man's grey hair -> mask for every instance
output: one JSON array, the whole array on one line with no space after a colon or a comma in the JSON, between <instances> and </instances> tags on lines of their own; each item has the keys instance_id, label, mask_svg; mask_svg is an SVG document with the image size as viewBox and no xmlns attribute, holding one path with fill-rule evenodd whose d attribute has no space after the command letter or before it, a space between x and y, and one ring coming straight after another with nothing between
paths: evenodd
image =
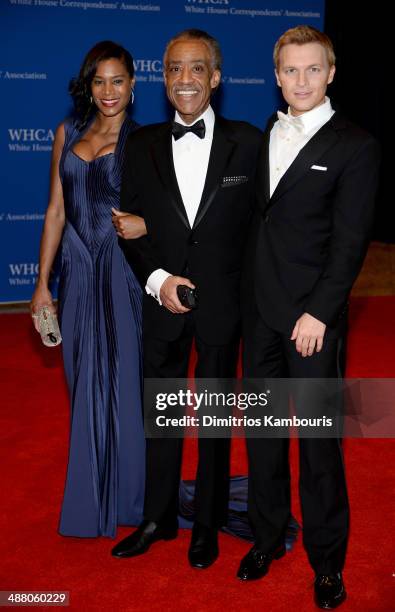
<instances>
[{"instance_id":1,"label":"man's grey hair","mask_svg":"<svg viewBox=\"0 0 395 612\"><path fill-rule=\"evenodd\" d=\"M167 67L167 54L169 49L172 44L179 40L201 40L205 42L210 50L212 69L221 71L222 65L222 55L219 43L216 39L203 30L197 29L186 29L176 35L167 43L163 61L165 70Z\"/></svg>"}]
</instances>

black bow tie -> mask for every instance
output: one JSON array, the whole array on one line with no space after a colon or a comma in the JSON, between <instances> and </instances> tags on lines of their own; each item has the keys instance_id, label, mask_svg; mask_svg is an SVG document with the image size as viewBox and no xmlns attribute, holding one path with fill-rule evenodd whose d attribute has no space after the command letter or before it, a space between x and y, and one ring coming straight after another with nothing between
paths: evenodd
<instances>
[{"instance_id":1,"label":"black bow tie","mask_svg":"<svg viewBox=\"0 0 395 612\"><path fill-rule=\"evenodd\" d=\"M204 120L202 119L190 126L180 124L174 121L173 120L172 127L172 133L176 142L180 138L184 136L188 132L192 132L202 140L205 136L206 129Z\"/></svg>"}]
</instances>

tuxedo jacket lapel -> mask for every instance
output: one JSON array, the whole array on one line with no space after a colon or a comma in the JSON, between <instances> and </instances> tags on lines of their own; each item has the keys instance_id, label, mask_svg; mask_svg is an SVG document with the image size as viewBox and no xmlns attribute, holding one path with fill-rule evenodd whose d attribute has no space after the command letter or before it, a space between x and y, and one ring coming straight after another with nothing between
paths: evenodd
<instances>
[{"instance_id":1,"label":"tuxedo jacket lapel","mask_svg":"<svg viewBox=\"0 0 395 612\"><path fill-rule=\"evenodd\" d=\"M171 203L180 219L187 228L191 229L178 185L174 167L172 148L172 142L171 123L167 123L164 127L157 139L151 146L151 153L153 161L164 188L168 195Z\"/></svg>"},{"instance_id":2,"label":"tuxedo jacket lapel","mask_svg":"<svg viewBox=\"0 0 395 612\"><path fill-rule=\"evenodd\" d=\"M220 186L223 175L226 167L229 163L237 143L232 139L226 126L220 117L216 116L213 138L205 184L193 227L194 229L201 221L211 205Z\"/></svg>"},{"instance_id":3,"label":"tuxedo jacket lapel","mask_svg":"<svg viewBox=\"0 0 395 612\"><path fill-rule=\"evenodd\" d=\"M273 193L268 205L270 207L275 204L276 200L280 198L302 178L308 173L312 165L330 148L338 141L339 137L330 119L307 143L301 150L291 165L282 177ZM269 148L267 154L269 158ZM269 175L269 185L270 183L270 173Z\"/></svg>"},{"instance_id":4,"label":"tuxedo jacket lapel","mask_svg":"<svg viewBox=\"0 0 395 612\"><path fill-rule=\"evenodd\" d=\"M262 209L265 210L270 200L270 159L269 155L270 137L271 130L278 116L275 113L268 121L263 137L261 153L259 160L260 170L257 175L257 194L259 203Z\"/></svg>"}]
</instances>

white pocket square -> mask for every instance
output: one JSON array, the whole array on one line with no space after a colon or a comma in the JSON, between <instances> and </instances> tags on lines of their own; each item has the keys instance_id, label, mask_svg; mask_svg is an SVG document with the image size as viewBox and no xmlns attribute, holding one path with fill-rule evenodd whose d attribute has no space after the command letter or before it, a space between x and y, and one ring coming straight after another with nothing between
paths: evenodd
<instances>
[{"instance_id":1,"label":"white pocket square","mask_svg":"<svg viewBox=\"0 0 395 612\"><path fill-rule=\"evenodd\" d=\"M327 171L327 167L316 165L312 165L311 168L312 170Z\"/></svg>"}]
</instances>

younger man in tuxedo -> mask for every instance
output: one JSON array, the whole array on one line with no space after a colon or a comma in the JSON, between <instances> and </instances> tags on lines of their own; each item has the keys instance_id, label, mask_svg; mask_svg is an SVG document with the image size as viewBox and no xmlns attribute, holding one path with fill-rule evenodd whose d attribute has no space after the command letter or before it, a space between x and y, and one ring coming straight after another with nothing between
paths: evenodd
<instances>
[{"instance_id":1,"label":"younger man in tuxedo","mask_svg":"<svg viewBox=\"0 0 395 612\"><path fill-rule=\"evenodd\" d=\"M376 140L332 108L325 92L335 73L335 59L332 43L326 35L309 26L299 26L284 33L274 47L275 78L289 107L287 114L279 113L269 120L258 165L256 218L252 225L245 279L243 324L244 332L244 376L250 378L336 378L342 375L348 295L361 267L367 248L378 176L379 153ZM345 558L348 535L349 512L341 446L339 439L300 438L300 491L303 519L303 537L309 560L315 572L315 599L318 606L328 609L338 606L346 597L341 574ZM249 516L255 538L255 545L241 562L237 576L244 581L259 578L266 574L273 558L280 558L284 553L284 534L290 512L290 479L288 459L288 438L248 439L249 466Z\"/></svg>"},{"instance_id":2,"label":"younger man in tuxedo","mask_svg":"<svg viewBox=\"0 0 395 612\"><path fill-rule=\"evenodd\" d=\"M194 339L197 353L196 376L200 378L231 378L235 376L241 323L239 288L244 247L254 202L253 182L262 133L248 123L225 120L214 113L209 101L221 78L221 55L218 42L204 31L186 30L168 42L164 59L164 73L167 95L175 111L175 121L143 127L133 134L126 145L125 166L121 192L121 211L140 214L145 219L148 235L136 240L123 240L122 248L146 291L143 303L143 342L144 374L146 378L186 378L191 347ZM145 553L155 541L176 538L182 447L182 439L152 439L147 439L146 482L144 521L134 533L119 543L113 550L114 557L129 557ZM195 492L196 516L189 553L189 562L194 568L208 568L218 556L217 529L226 523L229 481L229 439L199 439L199 459ZM197 286L199 307L193 311L182 305L177 295L177 285Z\"/></svg>"}]
</instances>

